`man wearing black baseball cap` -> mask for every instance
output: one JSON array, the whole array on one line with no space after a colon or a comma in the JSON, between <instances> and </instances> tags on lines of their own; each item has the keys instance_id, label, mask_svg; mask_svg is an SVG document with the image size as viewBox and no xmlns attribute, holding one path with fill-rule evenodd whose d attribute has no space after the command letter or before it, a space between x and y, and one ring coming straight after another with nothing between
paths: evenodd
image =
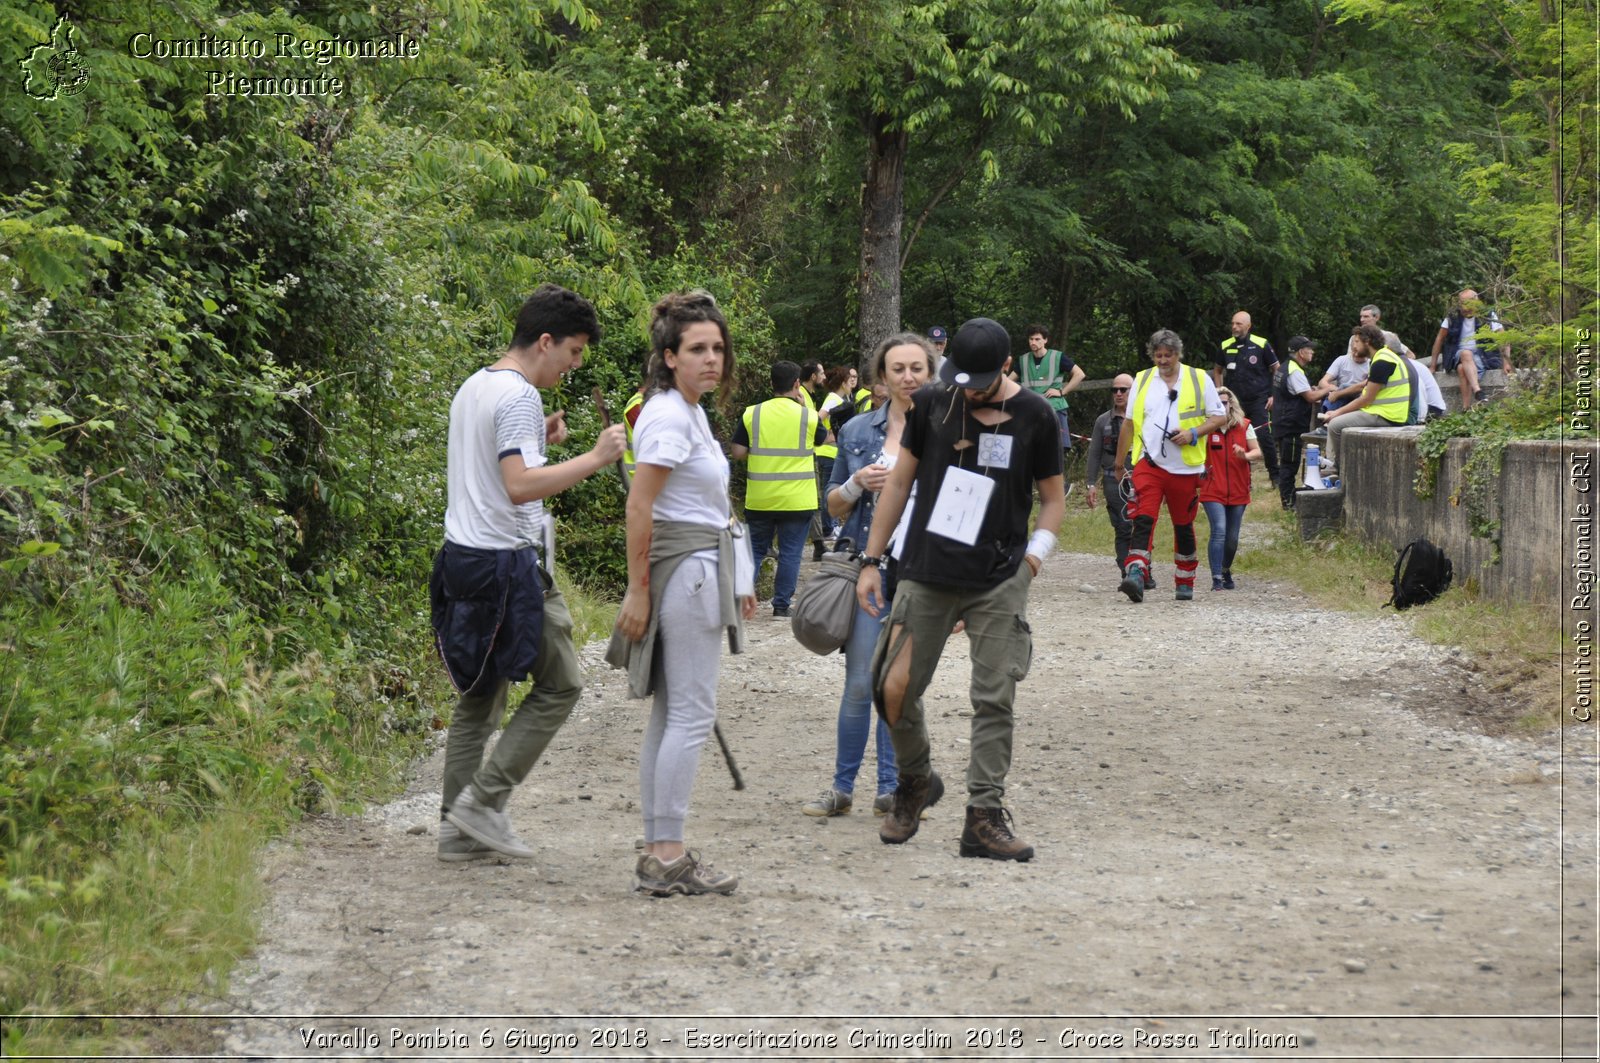
<instances>
[{"instance_id":1,"label":"man wearing black baseball cap","mask_svg":"<svg viewBox=\"0 0 1600 1063\"><path fill-rule=\"evenodd\" d=\"M958 850L962 856L1027 861L1035 850L1015 837L1002 801L1012 753L1015 686L1028 672L1033 641L1025 618L1028 590L1050 553L1065 509L1059 427L1049 404L1004 375L1011 362L1009 334L994 320L976 317L957 330L938 375L945 386L928 385L917 392L907 417L900 455L879 498L857 587L858 602L874 616L884 612L880 566L915 485L917 499L897 551L899 582L873 665L874 702L889 726L900 774L893 805L879 832L887 844L906 843L918 830L921 813L943 796L944 783L932 769L922 698L955 623L964 620L970 645L972 717L965 822ZM1036 488L1041 500L1035 531L1029 536L1028 521Z\"/></svg>"},{"instance_id":2,"label":"man wearing black baseball cap","mask_svg":"<svg viewBox=\"0 0 1600 1063\"><path fill-rule=\"evenodd\" d=\"M928 330L927 336L933 347L934 356L931 368L937 372L944 358L948 342L948 332L943 326L934 325Z\"/></svg>"},{"instance_id":3,"label":"man wearing black baseball cap","mask_svg":"<svg viewBox=\"0 0 1600 1063\"><path fill-rule=\"evenodd\" d=\"M1276 376L1274 387L1273 441L1277 449L1278 465L1278 485L1283 509L1294 509L1295 481L1299 473L1303 434L1310 430L1314 411L1330 389L1311 385L1305 370L1316 353L1316 344L1302 334L1289 339L1288 347L1290 358Z\"/></svg>"}]
</instances>

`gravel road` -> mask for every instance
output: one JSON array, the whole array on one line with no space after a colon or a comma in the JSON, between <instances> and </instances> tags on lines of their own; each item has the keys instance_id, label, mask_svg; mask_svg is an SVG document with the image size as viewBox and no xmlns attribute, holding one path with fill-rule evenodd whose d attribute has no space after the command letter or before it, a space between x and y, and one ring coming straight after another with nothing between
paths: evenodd
<instances>
[{"instance_id":1,"label":"gravel road","mask_svg":"<svg viewBox=\"0 0 1600 1063\"><path fill-rule=\"evenodd\" d=\"M1483 694L1462 656L1412 637L1406 616L1359 617L1322 610L1292 590L1258 583L1176 604L1168 565L1157 565L1161 588L1138 607L1114 593L1114 567L1101 557L1056 556L1033 588L1034 665L1018 696L1016 750L1007 800L1037 859L1011 866L957 857L969 711L964 638L955 638L928 699L936 766L955 786L908 846L882 846L870 813L816 821L799 808L828 785L843 660L803 652L783 624L758 614L745 656L723 660L720 718L749 786L735 793L713 742L706 748L690 816L690 844L743 880L732 897L650 900L630 892L637 818L635 767L645 712L589 646L590 684L569 723L509 806L513 821L539 852L532 863L443 865L434 858L440 753L419 763L405 797L359 818L310 822L266 857L272 900L258 953L239 967L226 1000L204 1024L228 1057L861 1058L1596 1058L1596 764L1591 730L1504 740L1471 732L1460 709Z\"/></svg>"}]
</instances>

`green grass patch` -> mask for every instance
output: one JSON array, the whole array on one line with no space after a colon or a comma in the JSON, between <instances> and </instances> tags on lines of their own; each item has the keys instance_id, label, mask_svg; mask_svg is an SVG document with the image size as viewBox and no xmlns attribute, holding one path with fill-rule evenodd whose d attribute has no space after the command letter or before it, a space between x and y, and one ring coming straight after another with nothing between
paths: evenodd
<instances>
[{"instance_id":1,"label":"green grass patch","mask_svg":"<svg viewBox=\"0 0 1600 1063\"><path fill-rule=\"evenodd\" d=\"M156 1013L222 979L251 941L259 892L254 856L267 839L307 812L342 810L388 794L432 725L440 691L421 638L405 638L419 617L398 606L397 646L364 646L320 615L308 615L290 631L253 621L214 573L191 573L181 581L151 581L135 596L108 573L81 579L50 602L16 596L0 609L0 629L13 633L0 646L0 943L0 1012L18 1015ZM137 1029L71 1020L24 1019L6 1024L4 1054L71 1054L141 1036Z\"/></svg>"},{"instance_id":2,"label":"green grass patch","mask_svg":"<svg viewBox=\"0 0 1600 1063\"><path fill-rule=\"evenodd\" d=\"M621 601L616 596L587 585L558 564L554 577L573 619L575 645L580 648L595 639L609 639Z\"/></svg>"}]
</instances>

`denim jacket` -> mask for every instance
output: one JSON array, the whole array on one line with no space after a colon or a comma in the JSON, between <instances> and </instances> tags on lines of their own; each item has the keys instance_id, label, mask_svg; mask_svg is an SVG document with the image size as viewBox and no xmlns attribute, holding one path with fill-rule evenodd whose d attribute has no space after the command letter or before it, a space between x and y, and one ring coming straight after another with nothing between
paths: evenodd
<instances>
[{"instance_id":1,"label":"denim jacket","mask_svg":"<svg viewBox=\"0 0 1600 1063\"><path fill-rule=\"evenodd\" d=\"M859 470L877 460L882 454L886 437L889 407L887 403L877 409L851 418L844 426L837 440L838 452L827 490L840 487ZM876 501L876 494L865 493L857 501L844 523L839 535L852 541L854 552L865 550Z\"/></svg>"}]
</instances>

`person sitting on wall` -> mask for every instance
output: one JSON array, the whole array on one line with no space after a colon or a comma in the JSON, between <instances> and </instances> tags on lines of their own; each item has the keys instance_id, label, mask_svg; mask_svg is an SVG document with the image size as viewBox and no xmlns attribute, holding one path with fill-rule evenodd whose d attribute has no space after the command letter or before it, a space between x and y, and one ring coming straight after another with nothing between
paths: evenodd
<instances>
[{"instance_id":1,"label":"person sitting on wall","mask_svg":"<svg viewBox=\"0 0 1600 1063\"><path fill-rule=\"evenodd\" d=\"M1373 325L1356 326L1352 333L1358 353L1364 348L1371 365L1368 382L1359 396L1341 408L1323 415L1328 427L1327 456L1330 466L1337 466L1342 434L1346 429L1362 427L1390 428L1405 426L1410 418L1412 383L1409 363L1385 346L1382 331Z\"/></svg>"}]
</instances>

